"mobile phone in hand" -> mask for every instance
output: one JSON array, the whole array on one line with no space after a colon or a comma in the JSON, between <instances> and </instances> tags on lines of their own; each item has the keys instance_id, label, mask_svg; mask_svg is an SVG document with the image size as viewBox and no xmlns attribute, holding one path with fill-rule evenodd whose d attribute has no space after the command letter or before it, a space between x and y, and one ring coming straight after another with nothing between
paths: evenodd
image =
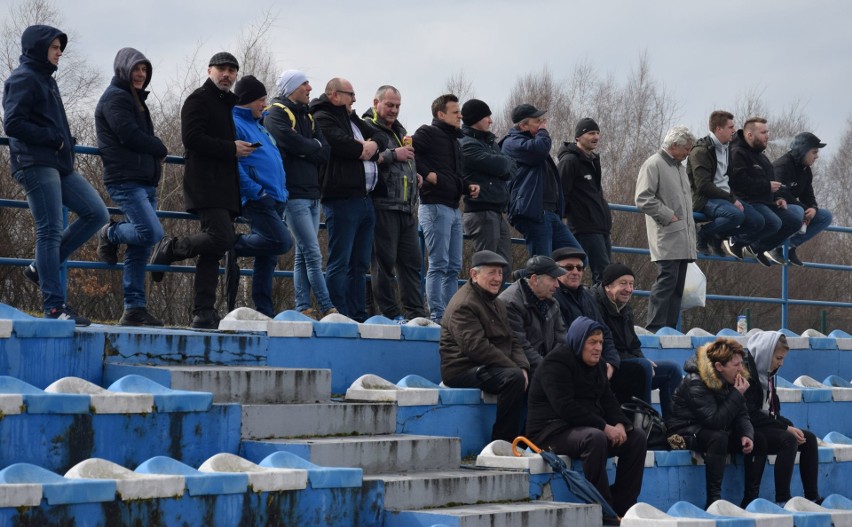
<instances>
[{"instance_id":1,"label":"mobile phone in hand","mask_svg":"<svg viewBox=\"0 0 852 527\"><path fill-rule=\"evenodd\" d=\"M249 145L253 148L258 148L262 146L262 143L258 142L256 142Z\"/></svg>"}]
</instances>

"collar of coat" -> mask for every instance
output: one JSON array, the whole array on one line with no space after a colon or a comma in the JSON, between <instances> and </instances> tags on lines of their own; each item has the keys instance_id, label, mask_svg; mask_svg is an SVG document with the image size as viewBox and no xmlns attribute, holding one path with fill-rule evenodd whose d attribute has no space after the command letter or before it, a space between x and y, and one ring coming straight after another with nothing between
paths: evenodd
<instances>
[{"instance_id":1,"label":"collar of coat","mask_svg":"<svg viewBox=\"0 0 852 527\"><path fill-rule=\"evenodd\" d=\"M721 378L715 369L714 365L707 355L706 351L710 344L699 347L696 353L696 359L699 376L704 384L712 390L719 391L731 386ZM748 369L744 368L741 375L747 380L749 379Z\"/></svg>"}]
</instances>

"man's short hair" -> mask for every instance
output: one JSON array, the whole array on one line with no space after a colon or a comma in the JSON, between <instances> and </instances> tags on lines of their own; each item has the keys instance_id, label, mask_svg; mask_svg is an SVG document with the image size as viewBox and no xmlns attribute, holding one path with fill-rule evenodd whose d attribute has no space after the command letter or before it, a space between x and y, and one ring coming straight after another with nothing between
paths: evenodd
<instances>
[{"instance_id":1,"label":"man's short hair","mask_svg":"<svg viewBox=\"0 0 852 527\"><path fill-rule=\"evenodd\" d=\"M375 99L382 101L385 97L388 91L397 96L400 96L400 91L391 85L383 85L378 88L375 95Z\"/></svg>"},{"instance_id":2,"label":"man's short hair","mask_svg":"<svg viewBox=\"0 0 852 527\"><path fill-rule=\"evenodd\" d=\"M687 126L678 125L669 130L666 135L661 146L665 150L666 150L673 146L684 146L688 144L695 144L695 138Z\"/></svg>"},{"instance_id":3,"label":"man's short hair","mask_svg":"<svg viewBox=\"0 0 852 527\"><path fill-rule=\"evenodd\" d=\"M448 103L453 102L459 103L458 97L453 94L444 94L435 99L432 103L431 108L432 116L437 119L438 115L438 112L446 112L447 107Z\"/></svg>"},{"instance_id":4,"label":"man's short hair","mask_svg":"<svg viewBox=\"0 0 852 527\"><path fill-rule=\"evenodd\" d=\"M743 347L735 340L728 338L718 338L714 341L706 345L705 350L706 355L712 364L718 362L724 366L732 359L735 354L745 358Z\"/></svg>"},{"instance_id":5,"label":"man's short hair","mask_svg":"<svg viewBox=\"0 0 852 527\"><path fill-rule=\"evenodd\" d=\"M726 111L718 110L712 112L709 119L709 129L712 133L718 128L724 128L727 124L728 121L734 119L734 115Z\"/></svg>"},{"instance_id":6,"label":"man's short hair","mask_svg":"<svg viewBox=\"0 0 852 527\"><path fill-rule=\"evenodd\" d=\"M753 131L754 125L758 123L765 124L767 123L767 119L760 117L749 117L745 122L743 126L743 130L747 132Z\"/></svg>"},{"instance_id":7,"label":"man's short hair","mask_svg":"<svg viewBox=\"0 0 852 527\"><path fill-rule=\"evenodd\" d=\"M325 92L326 96L331 96L332 92L340 90L343 86L343 79L339 77L335 77L329 80L325 88Z\"/></svg>"}]
</instances>

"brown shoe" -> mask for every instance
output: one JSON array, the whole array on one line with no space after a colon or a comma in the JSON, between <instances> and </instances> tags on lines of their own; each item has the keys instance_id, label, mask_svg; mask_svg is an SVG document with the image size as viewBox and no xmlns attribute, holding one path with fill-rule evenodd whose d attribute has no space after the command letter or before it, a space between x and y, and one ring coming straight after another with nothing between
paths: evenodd
<instances>
[{"instance_id":1,"label":"brown shoe","mask_svg":"<svg viewBox=\"0 0 852 527\"><path fill-rule=\"evenodd\" d=\"M333 314L337 314L340 312L334 307L332 307L327 310L323 311L321 314L321 318L323 318L328 315Z\"/></svg>"},{"instance_id":2,"label":"brown shoe","mask_svg":"<svg viewBox=\"0 0 852 527\"><path fill-rule=\"evenodd\" d=\"M302 310L301 313L302 314L306 316L315 320L319 320L319 313L316 309L312 308L307 308L309 309Z\"/></svg>"}]
</instances>

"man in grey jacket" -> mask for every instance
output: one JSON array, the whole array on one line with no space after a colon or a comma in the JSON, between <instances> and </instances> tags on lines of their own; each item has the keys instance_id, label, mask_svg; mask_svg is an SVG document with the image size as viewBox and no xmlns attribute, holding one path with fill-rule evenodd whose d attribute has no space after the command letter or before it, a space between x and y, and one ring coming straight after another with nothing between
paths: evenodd
<instances>
[{"instance_id":1,"label":"man in grey jacket","mask_svg":"<svg viewBox=\"0 0 852 527\"><path fill-rule=\"evenodd\" d=\"M525 277L516 281L500 294L499 299L505 305L514 340L521 345L530 364L530 378L534 373L536 368L547 354L558 345L566 343L566 333L559 304L553 297L559 285L557 278L567 273L549 256L537 255L527 260Z\"/></svg>"},{"instance_id":2,"label":"man in grey jacket","mask_svg":"<svg viewBox=\"0 0 852 527\"><path fill-rule=\"evenodd\" d=\"M651 289L646 329L656 331L662 327L676 327L679 317L687 265L696 259L696 231L692 213L692 198L689 181L682 162L687 158L696 139L685 126L675 126L667 132L659 151L647 159L640 169L635 192L635 202L640 211L646 215L646 229L651 258L658 268L658 276Z\"/></svg>"}]
</instances>

